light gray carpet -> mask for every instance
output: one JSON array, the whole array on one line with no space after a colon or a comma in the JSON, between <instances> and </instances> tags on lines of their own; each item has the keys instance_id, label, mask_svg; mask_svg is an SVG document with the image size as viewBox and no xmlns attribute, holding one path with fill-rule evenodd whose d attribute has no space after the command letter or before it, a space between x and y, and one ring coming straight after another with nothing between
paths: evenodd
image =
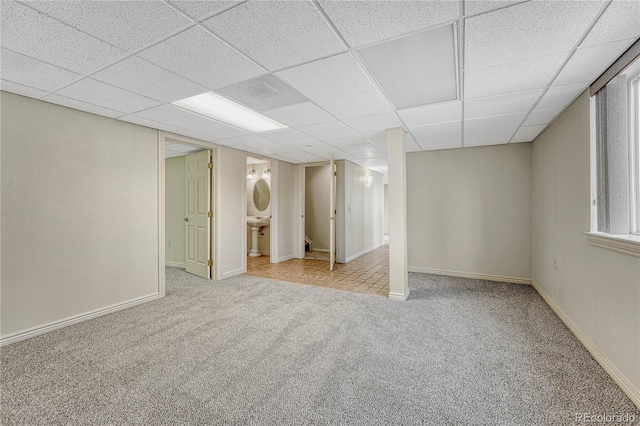
<instances>
[{"instance_id":1,"label":"light gray carpet","mask_svg":"<svg viewBox=\"0 0 640 426\"><path fill-rule=\"evenodd\" d=\"M572 424L575 412L640 414L531 287L411 273L412 298L406 302L395 302L379 297L241 276L219 282L206 282L172 267L167 270L168 294L166 298L10 345L1 350L2 424L114 424L186 424L273 425L279 424L443 425L448 424L501 425Z\"/></svg>"}]
</instances>

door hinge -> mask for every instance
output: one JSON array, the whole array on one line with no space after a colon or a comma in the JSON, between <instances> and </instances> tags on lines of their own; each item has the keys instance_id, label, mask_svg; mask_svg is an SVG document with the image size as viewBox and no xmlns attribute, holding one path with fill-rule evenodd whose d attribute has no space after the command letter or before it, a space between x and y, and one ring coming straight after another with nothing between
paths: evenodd
<instances>
[{"instance_id":1,"label":"door hinge","mask_svg":"<svg viewBox=\"0 0 640 426\"><path fill-rule=\"evenodd\" d=\"M213 260L210 259L208 262L208 266L210 267L213 266Z\"/></svg>"},{"instance_id":2,"label":"door hinge","mask_svg":"<svg viewBox=\"0 0 640 426\"><path fill-rule=\"evenodd\" d=\"M211 169L213 169L213 163L211 162L208 163L208 168Z\"/></svg>"},{"instance_id":3,"label":"door hinge","mask_svg":"<svg viewBox=\"0 0 640 426\"><path fill-rule=\"evenodd\" d=\"M208 217L211 218L213 217L213 213L212 211L208 211Z\"/></svg>"}]
</instances>

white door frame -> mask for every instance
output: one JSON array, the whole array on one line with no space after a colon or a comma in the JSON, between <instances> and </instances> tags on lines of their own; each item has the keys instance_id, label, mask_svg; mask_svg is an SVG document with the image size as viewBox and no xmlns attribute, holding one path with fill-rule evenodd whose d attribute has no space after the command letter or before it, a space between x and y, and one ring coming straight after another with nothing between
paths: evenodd
<instances>
[{"instance_id":1,"label":"white door frame","mask_svg":"<svg viewBox=\"0 0 640 426\"><path fill-rule=\"evenodd\" d=\"M273 258L277 259L278 236L277 217L277 178L277 160L266 156L245 151L245 165L248 166L247 157L252 157L258 159L264 160L269 162L269 168L271 169L269 182L270 196L270 238L270 263L276 263ZM243 263L246 272L247 264L246 254L248 253L247 240L247 226L245 226L243 232L243 251L245 255ZM247 217L247 198L249 195L247 192L247 184L243 185L243 211Z\"/></svg>"},{"instance_id":2,"label":"white door frame","mask_svg":"<svg viewBox=\"0 0 640 426\"><path fill-rule=\"evenodd\" d=\"M218 266L220 259L220 242L218 238L219 220L219 207L218 198L220 181L219 170L219 155L217 155L217 146L203 141L163 131L158 131L158 243L159 287L158 291L163 298L166 294L165 263L166 259L165 248L165 160L165 143L168 141L174 141L180 144L211 150L213 158L214 168L212 175L214 183L211 188L212 192L211 199L213 206L214 217L211 225L211 249L213 253L213 264L211 276L213 280L220 279Z\"/></svg>"},{"instance_id":3,"label":"white door frame","mask_svg":"<svg viewBox=\"0 0 640 426\"><path fill-rule=\"evenodd\" d=\"M297 181L299 184L295 195L297 195L297 203L294 204L294 218L297 218L294 222L294 237L300 243L296 243L294 247L294 257L302 260L305 256L305 242L304 238L305 234L305 191L306 169L308 167L316 167L330 165L330 161L321 161L323 162L305 163L301 163L297 165Z\"/></svg>"}]
</instances>

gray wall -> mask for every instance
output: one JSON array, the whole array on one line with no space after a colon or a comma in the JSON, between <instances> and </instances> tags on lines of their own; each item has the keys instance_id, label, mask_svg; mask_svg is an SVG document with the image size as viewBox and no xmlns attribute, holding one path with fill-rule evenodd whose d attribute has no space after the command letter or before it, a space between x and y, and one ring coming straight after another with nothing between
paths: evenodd
<instances>
[{"instance_id":1,"label":"gray wall","mask_svg":"<svg viewBox=\"0 0 640 426\"><path fill-rule=\"evenodd\" d=\"M507 145L411 153L407 154L408 241L409 267L415 270L423 269L522 279L531 279L531 143Z\"/></svg>"},{"instance_id":2,"label":"gray wall","mask_svg":"<svg viewBox=\"0 0 640 426\"><path fill-rule=\"evenodd\" d=\"M533 143L533 279L624 376L636 388L636 393L640 392L640 260L633 256L589 245L583 232L590 231L590 110L588 93L584 93L555 120ZM554 256L559 267L554 268Z\"/></svg>"},{"instance_id":3,"label":"gray wall","mask_svg":"<svg viewBox=\"0 0 640 426\"><path fill-rule=\"evenodd\" d=\"M185 257L185 223L183 219L186 213L185 208L186 203L185 184L185 179L186 167L185 156L179 156L165 159L165 241L166 239L165 256L166 262L168 266L173 266L184 267Z\"/></svg>"},{"instance_id":4,"label":"gray wall","mask_svg":"<svg viewBox=\"0 0 640 426\"><path fill-rule=\"evenodd\" d=\"M6 336L157 293L159 281L158 248L158 151L157 131L150 129L7 93L1 91L2 183L1 225L2 229L1 336Z\"/></svg>"}]
</instances>

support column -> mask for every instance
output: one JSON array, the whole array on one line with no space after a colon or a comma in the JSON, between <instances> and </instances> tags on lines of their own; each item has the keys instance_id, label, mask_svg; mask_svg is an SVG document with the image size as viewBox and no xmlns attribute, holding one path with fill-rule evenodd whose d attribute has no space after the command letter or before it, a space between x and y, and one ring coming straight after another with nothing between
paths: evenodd
<instances>
[{"instance_id":1,"label":"support column","mask_svg":"<svg viewBox=\"0 0 640 426\"><path fill-rule=\"evenodd\" d=\"M407 233L407 207L406 184L406 153L405 130L401 128L387 129L388 175L389 211L389 267L390 287L389 298L396 300L405 300L409 297L408 278Z\"/></svg>"}]
</instances>

